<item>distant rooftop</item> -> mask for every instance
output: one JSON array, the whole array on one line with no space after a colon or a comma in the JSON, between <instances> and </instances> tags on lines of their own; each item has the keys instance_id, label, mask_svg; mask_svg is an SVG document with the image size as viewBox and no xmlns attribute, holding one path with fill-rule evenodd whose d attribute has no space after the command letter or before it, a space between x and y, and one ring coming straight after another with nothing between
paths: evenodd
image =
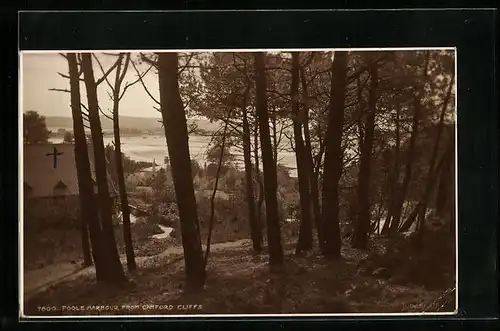
<instances>
[{"instance_id":1,"label":"distant rooftop","mask_svg":"<svg viewBox=\"0 0 500 331\"><path fill-rule=\"evenodd\" d=\"M76 169L74 149L74 144L27 144L23 146L23 175L25 196L32 198L38 198L79 195L77 173ZM92 175L95 184L95 174L94 159L91 146L89 146L89 158ZM116 196L116 190L114 184L110 178L109 185L109 189L112 194ZM54 167L54 155L48 155L54 152L55 147L58 154L56 167Z\"/></svg>"}]
</instances>

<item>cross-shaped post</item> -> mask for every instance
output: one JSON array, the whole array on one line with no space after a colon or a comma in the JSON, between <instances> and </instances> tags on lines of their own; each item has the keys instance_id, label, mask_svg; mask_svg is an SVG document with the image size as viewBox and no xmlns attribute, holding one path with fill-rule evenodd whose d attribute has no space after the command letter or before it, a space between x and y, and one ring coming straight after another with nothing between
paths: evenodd
<instances>
[{"instance_id":1,"label":"cross-shaped post","mask_svg":"<svg viewBox=\"0 0 500 331\"><path fill-rule=\"evenodd\" d=\"M58 152L56 148L57 147L53 147L53 153L47 153L44 155L49 156L53 155L53 165L54 169L57 168L57 156L61 155L64 153L62 152Z\"/></svg>"}]
</instances>

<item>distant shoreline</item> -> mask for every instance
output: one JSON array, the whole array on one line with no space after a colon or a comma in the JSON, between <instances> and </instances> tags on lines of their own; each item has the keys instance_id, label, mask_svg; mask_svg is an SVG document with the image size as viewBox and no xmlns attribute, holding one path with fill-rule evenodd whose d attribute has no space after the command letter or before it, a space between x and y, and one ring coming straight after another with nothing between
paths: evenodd
<instances>
[{"instance_id":1,"label":"distant shoreline","mask_svg":"<svg viewBox=\"0 0 500 331\"><path fill-rule=\"evenodd\" d=\"M164 133L161 118L141 117L121 116L119 117L121 130L122 133L132 130L138 133L148 132L151 133ZM67 131L72 131L73 122L71 117L53 116L45 116L45 121L46 125L49 130L56 131L59 129L64 129ZM220 127L220 123L216 121L211 122L209 119L203 118L187 118L188 125L195 124L201 131L212 132L216 130ZM104 116L100 116L102 129L106 132L113 132L113 122L108 118Z\"/></svg>"},{"instance_id":2,"label":"distant shoreline","mask_svg":"<svg viewBox=\"0 0 500 331\"><path fill-rule=\"evenodd\" d=\"M159 132L146 132L134 133L120 132L120 137L143 137L160 136L164 136L164 131ZM68 128L57 128L55 131L54 128L49 128L50 133L49 138L64 138L65 132L72 132L72 129ZM197 132L192 134L192 136L209 137L213 136L213 132ZM114 137L114 132L104 131L103 133L103 137ZM58 132L57 129L64 129L64 132ZM237 136L232 134L228 134L228 136ZM91 131L87 130L89 133Z\"/></svg>"}]
</instances>

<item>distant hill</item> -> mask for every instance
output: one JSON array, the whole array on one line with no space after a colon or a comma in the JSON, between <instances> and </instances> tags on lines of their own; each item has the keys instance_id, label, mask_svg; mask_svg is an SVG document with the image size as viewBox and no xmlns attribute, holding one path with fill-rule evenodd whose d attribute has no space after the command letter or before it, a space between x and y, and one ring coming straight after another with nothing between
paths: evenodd
<instances>
[{"instance_id":1,"label":"distant hill","mask_svg":"<svg viewBox=\"0 0 500 331\"><path fill-rule=\"evenodd\" d=\"M162 130L161 118L150 118L126 116L119 116L120 124L120 129L135 129L141 131L149 131L153 132ZM46 116L46 124L49 130L56 130L59 128L63 128L67 130L72 130L72 117L50 116ZM197 122L199 128L208 131L213 131L217 129L219 125L216 123L210 123L210 121L202 118L188 119L189 123ZM104 116L101 116L101 123L103 131L113 131L113 124L111 120Z\"/></svg>"}]
</instances>

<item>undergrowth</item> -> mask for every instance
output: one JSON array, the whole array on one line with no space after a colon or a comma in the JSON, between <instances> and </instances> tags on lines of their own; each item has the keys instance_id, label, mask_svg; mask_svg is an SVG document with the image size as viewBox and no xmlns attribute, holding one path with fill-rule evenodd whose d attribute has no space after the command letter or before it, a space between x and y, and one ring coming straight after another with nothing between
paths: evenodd
<instances>
[{"instance_id":1,"label":"undergrowth","mask_svg":"<svg viewBox=\"0 0 500 331\"><path fill-rule=\"evenodd\" d=\"M182 256L165 256L129 275L130 280L123 288L95 283L92 277L83 277L54 286L27 301L25 308L27 314L37 314L37 307L48 302L59 309L49 314L74 314L78 315L95 314L136 315L221 314L340 313L388 313L436 311L444 308L435 304L446 288L429 289L421 285L409 283L405 285L375 275L359 272L358 261L362 255L349 248L344 248L342 260L328 261L315 251L299 256L293 254L293 242L284 244L286 250L284 267L270 270L267 254L252 255L250 244L239 247L211 252L206 287L198 293L184 292L184 262ZM95 304L117 308L101 312L89 311ZM84 306L82 311L61 311L63 306ZM455 302L450 302L444 309L452 310ZM434 271L428 270L432 275L437 276Z\"/></svg>"}]
</instances>

